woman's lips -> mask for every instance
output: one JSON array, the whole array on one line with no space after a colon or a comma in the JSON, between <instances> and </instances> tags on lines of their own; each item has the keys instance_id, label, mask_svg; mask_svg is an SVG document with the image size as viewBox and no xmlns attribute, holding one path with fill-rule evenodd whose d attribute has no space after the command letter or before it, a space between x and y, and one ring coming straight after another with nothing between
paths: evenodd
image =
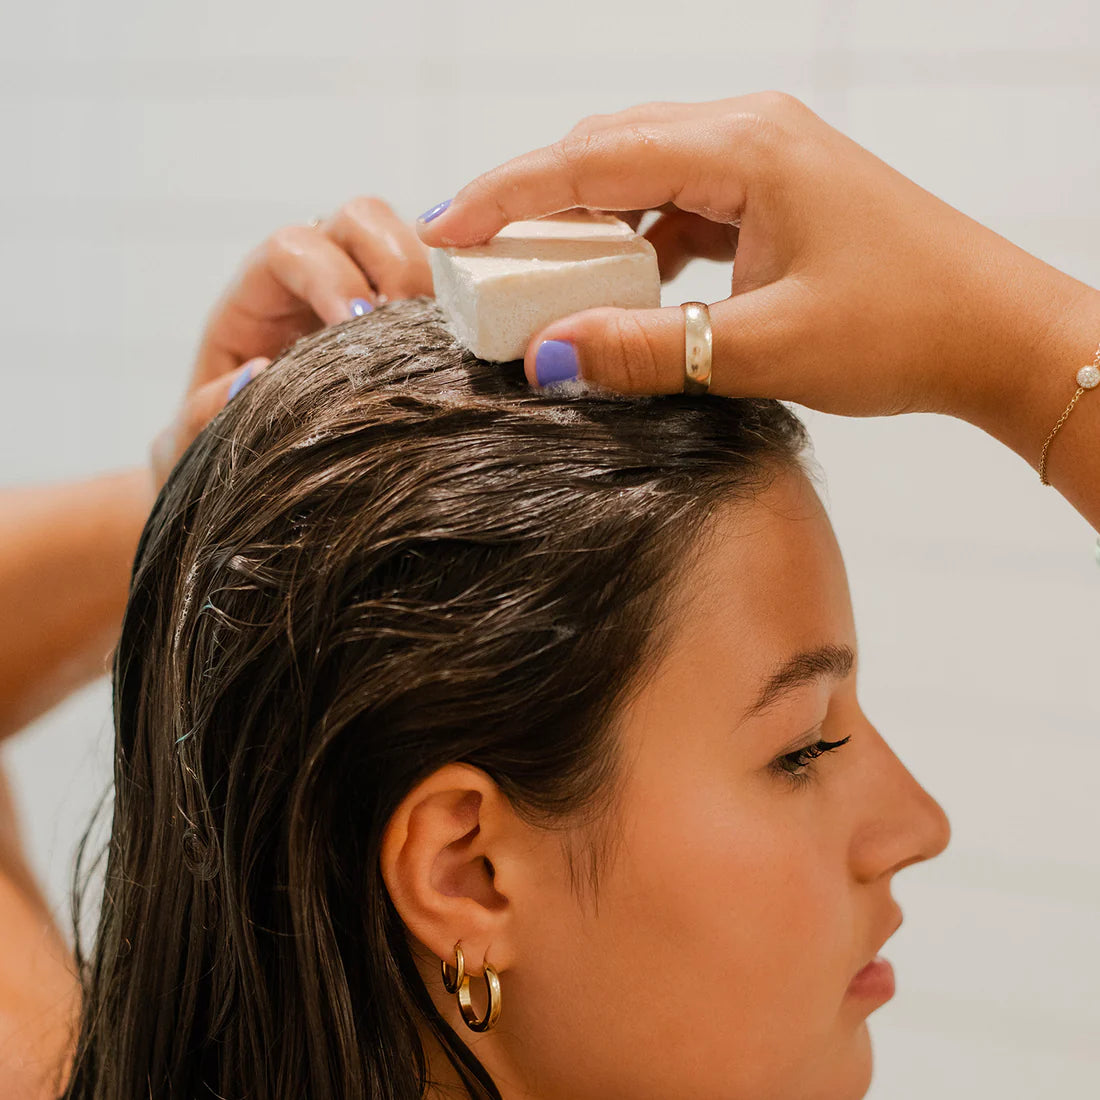
<instances>
[{"instance_id":1,"label":"woman's lips","mask_svg":"<svg viewBox=\"0 0 1100 1100\"><path fill-rule=\"evenodd\" d=\"M891 999L895 991L895 980L893 968L889 961L877 955L874 959L858 972L852 980L847 991L849 996L884 1002Z\"/></svg>"}]
</instances>

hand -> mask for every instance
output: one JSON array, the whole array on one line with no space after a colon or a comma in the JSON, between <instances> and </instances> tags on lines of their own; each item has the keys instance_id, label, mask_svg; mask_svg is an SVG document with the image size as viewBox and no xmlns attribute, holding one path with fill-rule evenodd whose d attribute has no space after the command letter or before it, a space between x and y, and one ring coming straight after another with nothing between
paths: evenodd
<instances>
[{"instance_id":1,"label":"hand","mask_svg":"<svg viewBox=\"0 0 1100 1100\"><path fill-rule=\"evenodd\" d=\"M274 232L249 257L212 312L203 335L184 404L175 422L158 437L152 448L153 475L158 489L193 438L236 392L297 338L326 325L339 323L386 301L434 293L426 248L384 200L362 196L347 203L336 214L315 226L288 226Z\"/></svg>"},{"instance_id":2,"label":"hand","mask_svg":"<svg viewBox=\"0 0 1100 1100\"><path fill-rule=\"evenodd\" d=\"M968 417L995 397L1007 371L1026 371L1048 331L1071 306L1083 287L938 199L831 127L797 99L773 91L703 104L649 104L584 120L563 139L486 173L459 191L447 209L416 227L427 245L472 245L487 240L508 222L573 208L663 211L646 235L657 249L662 276L671 277L693 256L734 261L730 297L711 306L714 347L711 394L781 398L831 413L862 416L933 410ZM673 393L683 388L684 345L682 311L677 307L654 310L593 309L556 321L535 336L524 359L528 380L537 385L538 348L547 339L572 344L582 377L625 393Z\"/></svg>"}]
</instances>

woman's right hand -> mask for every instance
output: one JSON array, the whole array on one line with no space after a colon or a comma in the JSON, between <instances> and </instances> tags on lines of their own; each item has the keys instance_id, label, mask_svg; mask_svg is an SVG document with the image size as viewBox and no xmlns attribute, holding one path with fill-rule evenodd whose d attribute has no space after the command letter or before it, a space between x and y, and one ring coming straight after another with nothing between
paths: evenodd
<instances>
[{"instance_id":1,"label":"woman's right hand","mask_svg":"<svg viewBox=\"0 0 1100 1100\"><path fill-rule=\"evenodd\" d=\"M675 275L692 256L734 261L730 297L710 306L714 345L711 394L779 398L831 413L864 417L914 411L951 413L981 424L988 406L1032 370L1049 335L1091 288L1050 267L915 184L785 93L765 92L704 104L648 104L581 122L562 140L497 167L460 190L445 211L417 224L421 239L428 245L472 245L487 240L508 222L577 207L614 211L662 210L646 234L656 248L663 278ZM524 360L528 379L538 385L538 350L544 341L563 341L573 348L581 377L625 393L673 393L684 388L684 327L679 307L652 310L592 309L555 322L534 337Z\"/></svg>"}]
</instances>

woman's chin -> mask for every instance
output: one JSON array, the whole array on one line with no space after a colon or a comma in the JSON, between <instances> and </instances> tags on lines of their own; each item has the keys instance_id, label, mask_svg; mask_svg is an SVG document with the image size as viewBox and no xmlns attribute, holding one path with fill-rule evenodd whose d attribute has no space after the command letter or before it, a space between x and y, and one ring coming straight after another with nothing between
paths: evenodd
<instances>
[{"instance_id":1,"label":"woman's chin","mask_svg":"<svg viewBox=\"0 0 1100 1100\"><path fill-rule=\"evenodd\" d=\"M872 1043L865 1018L859 1022L843 1043L843 1047L838 1050L838 1063L832 1073L826 1073L807 1091L804 1100L862 1100L871 1086L873 1066Z\"/></svg>"},{"instance_id":2,"label":"woman's chin","mask_svg":"<svg viewBox=\"0 0 1100 1100\"><path fill-rule=\"evenodd\" d=\"M873 1048L867 1023L865 1018L859 1024L853 1037L853 1047L850 1070L851 1076L850 1088L836 1093L837 1097L853 1100L860 1100L869 1090L872 1078L873 1066Z\"/></svg>"}]
</instances>

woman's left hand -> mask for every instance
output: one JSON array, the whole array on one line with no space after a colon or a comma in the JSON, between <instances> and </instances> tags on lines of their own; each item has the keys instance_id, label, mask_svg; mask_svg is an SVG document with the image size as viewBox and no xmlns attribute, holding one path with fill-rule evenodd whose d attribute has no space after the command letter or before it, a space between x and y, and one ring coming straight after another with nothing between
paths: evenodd
<instances>
[{"instance_id":1,"label":"woman's left hand","mask_svg":"<svg viewBox=\"0 0 1100 1100\"><path fill-rule=\"evenodd\" d=\"M295 340L321 327L362 315L384 301L434 293L427 250L411 225L403 222L384 199L362 196L349 201L333 215L315 224L287 226L274 232L248 258L211 313L203 335L185 400L176 421L157 438L152 449L153 474L158 489L193 438L241 387Z\"/></svg>"}]
</instances>

